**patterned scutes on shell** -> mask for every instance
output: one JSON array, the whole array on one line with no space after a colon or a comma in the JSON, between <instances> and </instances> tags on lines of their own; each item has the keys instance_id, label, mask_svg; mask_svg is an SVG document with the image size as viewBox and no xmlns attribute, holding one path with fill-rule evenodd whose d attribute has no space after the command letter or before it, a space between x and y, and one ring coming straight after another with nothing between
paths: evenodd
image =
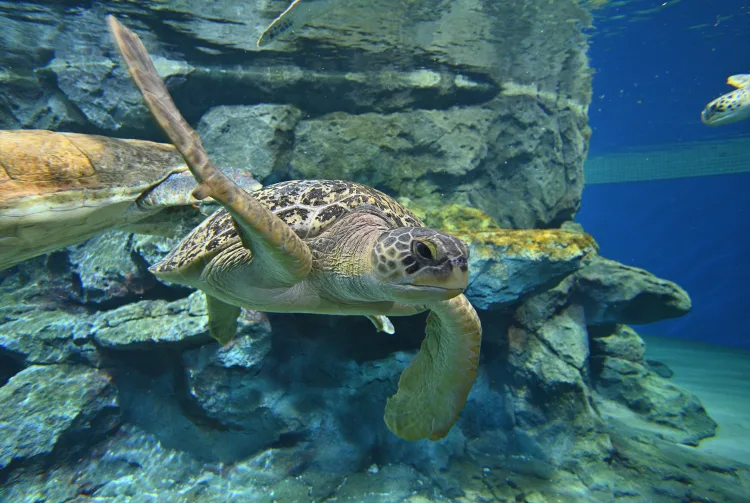
<instances>
[{"instance_id":1,"label":"patterned scutes on shell","mask_svg":"<svg viewBox=\"0 0 750 503\"><path fill-rule=\"evenodd\" d=\"M319 180L292 181L275 184L253 194L257 199L270 209L297 233L303 239L315 237L321 233L339 217L360 206L369 205L382 210L390 219L393 227L419 227L424 225L414 214L387 195L377 190L354 182Z\"/></svg>"},{"instance_id":2,"label":"patterned scutes on shell","mask_svg":"<svg viewBox=\"0 0 750 503\"><path fill-rule=\"evenodd\" d=\"M393 228L404 227L423 227L421 220L406 208L387 195L375 189L354 182L322 180L285 181L252 193L261 203L272 211L294 230L297 235L304 239L310 239L320 234L340 217L359 207L371 206L380 210L388 217ZM180 269L202 259L207 259L215 253L239 240L236 230L228 213L224 210L219 210L211 216L185 238L179 246L155 267L155 272L164 272Z\"/></svg>"}]
</instances>

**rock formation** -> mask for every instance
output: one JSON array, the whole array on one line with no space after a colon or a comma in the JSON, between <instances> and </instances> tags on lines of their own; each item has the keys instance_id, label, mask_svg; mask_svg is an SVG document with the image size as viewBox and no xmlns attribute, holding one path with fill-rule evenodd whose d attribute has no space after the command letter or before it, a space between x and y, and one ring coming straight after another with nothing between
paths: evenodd
<instances>
[{"instance_id":1,"label":"rock formation","mask_svg":"<svg viewBox=\"0 0 750 503\"><path fill-rule=\"evenodd\" d=\"M582 168L590 135L586 114L591 82L585 55L586 40L578 26L589 24L589 13L571 1L543 7L530 0L498 5L477 0L435 3L423 1L346 2L293 37L262 50L254 45L260 30L285 7L281 1L260 2L238 8L227 0L206 6L197 2L160 2L142 5L129 2L99 2L86 9L73 10L45 2L0 2L0 10L9 14L0 20L8 49L2 64L6 91L0 98L0 128L40 128L162 140L121 66L104 24L106 13L121 13L146 42L181 111L207 135L209 145L221 162L242 163L266 182L298 177L353 179L427 203L449 201L482 209L505 227L554 227L571 218L579 205L583 183ZM32 41L23 37L29 31L37 33Z\"/></svg>"},{"instance_id":2,"label":"rock formation","mask_svg":"<svg viewBox=\"0 0 750 503\"><path fill-rule=\"evenodd\" d=\"M675 284L597 256L596 242L571 223L583 189L582 165L588 149L587 109L592 87L582 27L591 23L587 11L574 1L338 1L341 6L287 38L261 50L254 45L261 30L286 7L286 2L107 1L74 8L67 2L1 1L0 128L43 128L162 140L120 65L103 23L106 12L119 15L143 37L177 102L219 164L250 169L266 184L292 178L344 178L370 184L400 199L428 223L464 238L471 246L469 298L480 311L485 333L479 375L456 427L441 442L404 442L390 434L381 420L385 401L423 338L424 316L394 319L396 335L377 334L365 318L243 313L238 338L223 348L209 338L202 294L159 282L147 271L176 241L114 232L3 272L0 291L0 500L25 502L31 493L45 501L348 501L366 502L491 501L738 501L750 491L748 467L681 448L713 434L716 426L695 396L670 382L664 369L644 360L644 343L630 326L682 315L691 308L688 295Z\"/></svg>"}]
</instances>

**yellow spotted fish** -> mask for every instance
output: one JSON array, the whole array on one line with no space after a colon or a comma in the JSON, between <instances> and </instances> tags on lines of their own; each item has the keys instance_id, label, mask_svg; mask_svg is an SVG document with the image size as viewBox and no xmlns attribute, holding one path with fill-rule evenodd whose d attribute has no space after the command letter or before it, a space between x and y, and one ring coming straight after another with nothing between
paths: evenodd
<instances>
[{"instance_id":1,"label":"yellow spotted fish","mask_svg":"<svg viewBox=\"0 0 750 503\"><path fill-rule=\"evenodd\" d=\"M286 33L292 33L304 25L316 18L325 14L348 0L294 0L285 11L276 18L261 35L257 42L257 47L262 47L273 41L279 36Z\"/></svg>"},{"instance_id":2,"label":"yellow spotted fish","mask_svg":"<svg viewBox=\"0 0 750 503\"><path fill-rule=\"evenodd\" d=\"M712 101L705 107L701 113L701 120L705 125L716 126L736 122L750 118L750 74L740 74L731 76L727 80L728 84L736 87L736 89Z\"/></svg>"}]
</instances>

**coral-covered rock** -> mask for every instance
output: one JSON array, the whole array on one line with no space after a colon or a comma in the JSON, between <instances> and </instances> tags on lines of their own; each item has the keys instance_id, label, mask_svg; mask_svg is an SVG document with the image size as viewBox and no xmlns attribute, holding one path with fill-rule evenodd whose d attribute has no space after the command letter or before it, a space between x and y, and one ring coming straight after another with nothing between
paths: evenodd
<instances>
[{"instance_id":1,"label":"coral-covered rock","mask_svg":"<svg viewBox=\"0 0 750 503\"><path fill-rule=\"evenodd\" d=\"M481 231L455 231L454 234L469 243L471 253L469 266L471 275L466 295L478 309L490 309L515 302L521 297L553 287L564 278L584 266L597 250L596 242L586 234L556 230L508 230L497 229Z\"/></svg>"},{"instance_id":2,"label":"coral-covered rock","mask_svg":"<svg viewBox=\"0 0 750 503\"><path fill-rule=\"evenodd\" d=\"M673 441L696 446L700 440L714 435L717 425L705 410L697 396L671 382L654 370L644 359L646 344L633 329L624 325L604 325L589 328L591 351L590 363L592 380L606 416L622 418L624 406L641 427L657 431L660 435ZM603 397L615 403L602 403Z\"/></svg>"},{"instance_id":3,"label":"coral-covered rock","mask_svg":"<svg viewBox=\"0 0 750 503\"><path fill-rule=\"evenodd\" d=\"M147 271L148 265L140 256L133 252L133 235L118 231L110 231L93 237L84 244L71 248L68 255L72 271L77 275L80 292L80 303L106 304L121 303L141 295L154 286L156 279Z\"/></svg>"},{"instance_id":4,"label":"coral-covered rock","mask_svg":"<svg viewBox=\"0 0 750 503\"><path fill-rule=\"evenodd\" d=\"M257 179L262 181L272 173L279 177L285 175L292 145L294 131L301 116L301 111L294 106L262 104L254 106L223 106L215 107L201 117L197 130L214 163L222 167L242 168L250 170Z\"/></svg>"},{"instance_id":5,"label":"coral-covered rock","mask_svg":"<svg viewBox=\"0 0 750 503\"><path fill-rule=\"evenodd\" d=\"M89 336L94 323L92 319L84 315L55 310L30 309L12 315L13 317L0 325L0 354L6 354L11 358L26 365L45 365L59 363L87 363L91 365L99 365L101 359Z\"/></svg>"},{"instance_id":6,"label":"coral-covered rock","mask_svg":"<svg viewBox=\"0 0 750 503\"><path fill-rule=\"evenodd\" d=\"M591 392L587 383L585 362L588 352L588 341L582 309L578 306L571 306L557 311L534 328L516 324L508 330L508 358L509 372L513 377L509 384L512 391L515 422L514 434L522 451L533 456L557 464L566 459L576 459L580 457L593 457L603 460L610 455L611 448L600 417L592 405ZM526 303L535 303L538 299L532 298Z\"/></svg>"},{"instance_id":7,"label":"coral-covered rock","mask_svg":"<svg viewBox=\"0 0 750 503\"><path fill-rule=\"evenodd\" d=\"M494 219L482 210L469 206L454 204L431 205L423 206L415 203L407 197L400 197L399 202L409 208L414 214L420 218L427 227L438 229L448 233L472 232L492 230L498 230L501 228Z\"/></svg>"},{"instance_id":8,"label":"coral-covered rock","mask_svg":"<svg viewBox=\"0 0 750 503\"><path fill-rule=\"evenodd\" d=\"M599 394L630 409L643 424L642 428L656 431L659 435L676 442L697 446L701 439L713 436L716 432L717 424L708 414L696 395L651 372L642 363L606 356L597 358L592 364L597 368L596 389ZM622 417L622 413L615 407L605 405L601 408L609 415Z\"/></svg>"},{"instance_id":9,"label":"coral-covered rock","mask_svg":"<svg viewBox=\"0 0 750 503\"><path fill-rule=\"evenodd\" d=\"M599 327L590 327L589 332L590 336L591 352L593 356L608 356L622 359L633 362L642 362L646 347L642 338L631 328L625 325L618 325L614 327L606 325Z\"/></svg>"},{"instance_id":10,"label":"coral-covered rock","mask_svg":"<svg viewBox=\"0 0 750 503\"><path fill-rule=\"evenodd\" d=\"M690 311L692 304L687 293L675 283L658 278L644 270L624 265L614 261L599 257L575 275L577 299L586 309L587 324L594 325L618 323L625 324L643 324L681 316Z\"/></svg>"},{"instance_id":11,"label":"coral-covered rock","mask_svg":"<svg viewBox=\"0 0 750 503\"><path fill-rule=\"evenodd\" d=\"M12 377L0 390L0 472L12 464L19 464L38 460L54 452L61 455L67 450L84 449L99 440L119 424L119 409L116 389L107 374L81 366L67 365L31 366Z\"/></svg>"},{"instance_id":12,"label":"coral-covered rock","mask_svg":"<svg viewBox=\"0 0 750 503\"><path fill-rule=\"evenodd\" d=\"M457 204L435 205L422 205L403 197L400 202L408 207L428 226L450 233L466 241L470 249L470 282L466 293L474 306L480 309L491 309L510 304L529 294L550 288L567 276L585 266L596 254L598 247L593 238L585 233L551 229L547 230L530 229L524 230L502 229L492 217L480 209Z\"/></svg>"},{"instance_id":13,"label":"coral-covered rock","mask_svg":"<svg viewBox=\"0 0 750 503\"><path fill-rule=\"evenodd\" d=\"M149 350L161 345L174 344L180 345L195 343L207 342L211 340L208 330L205 296L200 292L196 292L186 298L171 302L160 300L139 302L126 305L113 310L102 312L93 317L92 337L99 346L109 349L122 350L131 350L136 349Z\"/></svg>"}]
</instances>

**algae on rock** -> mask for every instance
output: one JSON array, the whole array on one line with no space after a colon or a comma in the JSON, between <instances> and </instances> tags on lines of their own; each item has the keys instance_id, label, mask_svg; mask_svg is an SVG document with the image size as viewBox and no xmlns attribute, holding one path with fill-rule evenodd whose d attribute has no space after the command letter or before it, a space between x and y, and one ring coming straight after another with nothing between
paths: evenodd
<instances>
[{"instance_id":1,"label":"algae on rock","mask_svg":"<svg viewBox=\"0 0 750 503\"><path fill-rule=\"evenodd\" d=\"M0 474L7 469L34 462L45 461L54 454L59 454L66 449L74 451L83 452L119 425L119 408L116 389L106 373L78 365L47 365L28 367L11 378L9 382L0 389Z\"/></svg>"}]
</instances>

